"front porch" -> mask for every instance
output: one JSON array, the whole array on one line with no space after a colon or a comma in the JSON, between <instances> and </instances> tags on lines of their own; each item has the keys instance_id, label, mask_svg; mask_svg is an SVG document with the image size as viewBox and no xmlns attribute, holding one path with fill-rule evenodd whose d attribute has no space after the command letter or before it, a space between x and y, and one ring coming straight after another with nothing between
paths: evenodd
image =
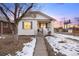
<instances>
[{"instance_id":1,"label":"front porch","mask_svg":"<svg viewBox=\"0 0 79 59\"><path fill-rule=\"evenodd\" d=\"M48 26L50 22L48 21L38 21L37 25L39 29L40 28L45 28L43 27L48 28Z\"/></svg>"},{"instance_id":2,"label":"front porch","mask_svg":"<svg viewBox=\"0 0 79 59\"><path fill-rule=\"evenodd\" d=\"M40 20L42 21L37 21L37 28L38 26L37 30L39 30L41 32L43 33L41 34L48 35L48 32L51 32L52 35L53 31L53 27L52 24L53 26L52 21L48 20L50 21L44 21Z\"/></svg>"}]
</instances>

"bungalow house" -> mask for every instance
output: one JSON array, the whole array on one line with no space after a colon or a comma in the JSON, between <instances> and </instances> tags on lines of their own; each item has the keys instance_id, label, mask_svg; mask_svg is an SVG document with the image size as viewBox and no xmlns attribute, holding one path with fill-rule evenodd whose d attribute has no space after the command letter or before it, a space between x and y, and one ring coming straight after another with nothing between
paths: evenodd
<instances>
[{"instance_id":1,"label":"bungalow house","mask_svg":"<svg viewBox=\"0 0 79 59\"><path fill-rule=\"evenodd\" d=\"M39 29L48 28L46 29L51 29L52 34L53 32L54 27L53 29L53 23L55 20L55 19L39 11L31 11L27 13L23 19L19 22L18 27L18 35L36 35L37 34L37 30ZM13 31L10 30L8 20L7 22L6 18L2 17L0 17L0 34L9 34L15 31L13 27L14 27L14 23L15 22L11 21L11 26L13 30Z\"/></svg>"},{"instance_id":2,"label":"bungalow house","mask_svg":"<svg viewBox=\"0 0 79 59\"><path fill-rule=\"evenodd\" d=\"M36 35L37 34L37 30L43 28L48 28L46 29L50 28L52 33L53 33L53 24L52 24L54 20L55 22L55 19L39 11L29 11L25 16L18 24L18 35Z\"/></svg>"},{"instance_id":3,"label":"bungalow house","mask_svg":"<svg viewBox=\"0 0 79 59\"><path fill-rule=\"evenodd\" d=\"M77 24L69 24L68 26L70 27L67 28L69 33L73 33L75 35L79 35L79 25Z\"/></svg>"},{"instance_id":4,"label":"bungalow house","mask_svg":"<svg viewBox=\"0 0 79 59\"><path fill-rule=\"evenodd\" d=\"M0 35L5 34L11 34L12 32L9 28L9 24L5 17L0 17ZM11 26L14 31L13 25L14 27L14 24L12 20L11 22Z\"/></svg>"},{"instance_id":5,"label":"bungalow house","mask_svg":"<svg viewBox=\"0 0 79 59\"><path fill-rule=\"evenodd\" d=\"M63 30L62 28L63 32L64 32L75 35L79 35L79 23L78 23L74 21L74 22L66 24L64 24L63 28L62 26Z\"/></svg>"}]
</instances>

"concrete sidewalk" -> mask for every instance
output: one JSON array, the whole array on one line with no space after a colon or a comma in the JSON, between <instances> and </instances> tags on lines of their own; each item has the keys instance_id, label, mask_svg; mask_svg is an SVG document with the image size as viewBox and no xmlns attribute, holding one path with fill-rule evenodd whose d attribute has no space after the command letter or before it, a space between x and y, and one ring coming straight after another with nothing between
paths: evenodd
<instances>
[{"instance_id":1,"label":"concrete sidewalk","mask_svg":"<svg viewBox=\"0 0 79 59\"><path fill-rule=\"evenodd\" d=\"M43 35L39 34L38 36L37 34L37 40L35 49L34 56L48 56L47 48L46 47Z\"/></svg>"}]
</instances>

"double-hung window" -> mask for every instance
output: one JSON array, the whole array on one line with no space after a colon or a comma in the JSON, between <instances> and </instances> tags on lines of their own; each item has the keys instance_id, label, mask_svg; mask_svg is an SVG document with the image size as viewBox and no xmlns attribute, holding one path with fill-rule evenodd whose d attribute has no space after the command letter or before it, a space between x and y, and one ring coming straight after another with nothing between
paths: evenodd
<instances>
[{"instance_id":1,"label":"double-hung window","mask_svg":"<svg viewBox=\"0 0 79 59\"><path fill-rule=\"evenodd\" d=\"M32 29L32 22L28 21L24 21L26 22L23 22L23 29L27 30Z\"/></svg>"}]
</instances>

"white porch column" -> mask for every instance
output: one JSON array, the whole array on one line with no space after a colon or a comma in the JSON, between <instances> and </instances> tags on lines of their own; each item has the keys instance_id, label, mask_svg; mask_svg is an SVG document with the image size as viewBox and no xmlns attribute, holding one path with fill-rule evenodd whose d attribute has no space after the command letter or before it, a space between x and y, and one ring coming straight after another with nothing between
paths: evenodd
<instances>
[{"instance_id":1,"label":"white porch column","mask_svg":"<svg viewBox=\"0 0 79 59\"><path fill-rule=\"evenodd\" d=\"M54 35L54 30L53 21L51 21L50 24L51 31L51 35Z\"/></svg>"},{"instance_id":2,"label":"white porch column","mask_svg":"<svg viewBox=\"0 0 79 59\"><path fill-rule=\"evenodd\" d=\"M34 20L32 26L34 30L34 35L37 35L37 28L38 30L37 26L38 28L37 24L37 20Z\"/></svg>"}]
</instances>

